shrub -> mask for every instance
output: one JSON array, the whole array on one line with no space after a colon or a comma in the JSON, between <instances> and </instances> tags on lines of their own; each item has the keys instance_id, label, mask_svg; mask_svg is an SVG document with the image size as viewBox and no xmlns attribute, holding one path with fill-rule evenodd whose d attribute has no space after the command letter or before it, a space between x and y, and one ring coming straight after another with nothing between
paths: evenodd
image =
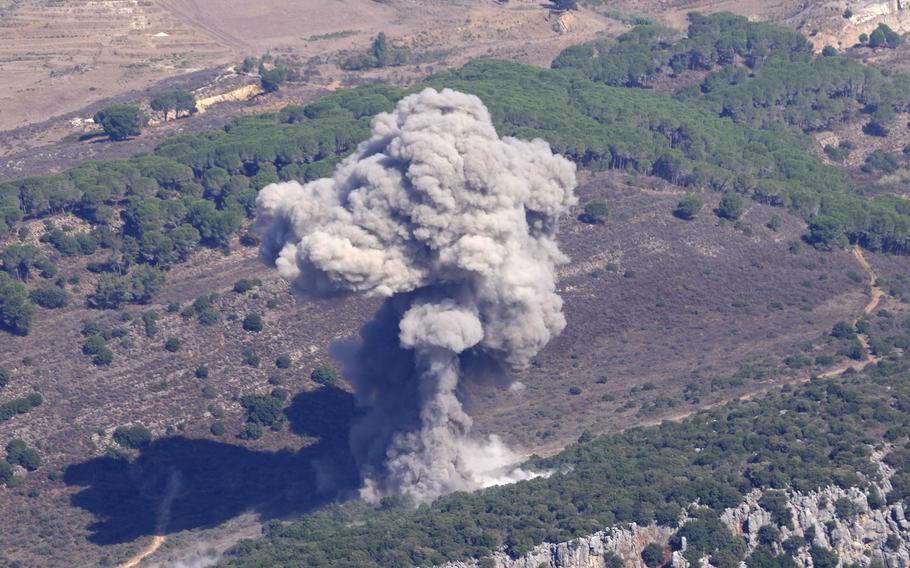
<instances>
[{"instance_id":1,"label":"shrub","mask_svg":"<svg viewBox=\"0 0 910 568\"><path fill-rule=\"evenodd\" d=\"M158 331L157 321L159 317L158 313L154 311L148 311L143 313L142 318L145 333L147 337L154 337Z\"/></svg>"},{"instance_id":2,"label":"shrub","mask_svg":"<svg viewBox=\"0 0 910 568\"><path fill-rule=\"evenodd\" d=\"M36 310L29 298L25 287L19 282L12 280L8 274L0 271L0 327L19 335L26 335L30 328Z\"/></svg>"},{"instance_id":3,"label":"shrub","mask_svg":"<svg viewBox=\"0 0 910 568\"><path fill-rule=\"evenodd\" d=\"M180 350L182 346L182 342L179 338L171 337L166 340L164 346L167 351L172 352L176 352Z\"/></svg>"},{"instance_id":4,"label":"shrub","mask_svg":"<svg viewBox=\"0 0 910 568\"><path fill-rule=\"evenodd\" d=\"M835 514L838 518L844 521L851 522L857 517L860 512L860 510L856 504L851 500L845 497L841 497L836 500L834 504Z\"/></svg>"},{"instance_id":5,"label":"shrub","mask_svg":"<svg viewBox=\"0 0 910 568\"><path fill-rule=\"evenodd\" d=\"M32 301L42 307L48 309L57 309L65 307L68 303L69 295L65 290L55 286L43 286L30 291L29 296Z\"/></svg>"},{"instance_id":6,"label":"shrub","mask_svg":"<svg viewBox=\"0 0 910 568\"><path fill-rule=\"evenodd\" d=\"M766 491L759 500L759 505L771 514L773 522L778 525L793 529L793 520L792 513L788 506L788 502L786 494L781 491Z\"/></svg>"},{"instance_id":7,"label":"shrub","mask_svg":"<svg viewBox=\"0 0 910 568\"><path fill-rule=\"evenodd\" d=\"M43 399L39 393L35 392L30 394L25 397L17 398L0 404L0 422L8 420L17 415L27 413L32 409L42 404Z\"/></svg>"},{"instance_id":8,"label":"shrub","mask_svg":"<svg viewBox=\"0 0 910 568\"><path fill-rule=\"evenodd\" d=\"M833 327L831 331L832 336L839 339L847 339L851 340L856 339L857 335L854 326L844 321L838 321Z\"/></svg>"},{"instance_id":9,"label":"shrub","mask_svg":"<svg viewBox=\"0 0 910 568\"><path fill-rule=\"evenodd\" d=\"M243 440L257 440L261 438L263 434L263 429L258 423L246 423L241 429L237 437Z\"/></svg>"},{"instance_id":10,"label":"shrub","mask_svg":"<svg viewBox=\"0 0 910 568\"><path fill-rule=\"evenodd\" d=\"M257 333L263 331L263 322L262 317L258 314L248 314L244 319L242 325L244 330Z\"/></svg>"},{"instance_id":11,"label":"shrub","mask_svg":"<svg viewBox=\"0 0 910 568\"><path fill-rule=\"evenodd\" d=\"M288 369L291 365L291 359L289 355L283 354L278 357L275 362L276 367L280 369Z\"/></svg>"},{"instance_id":12,"label":"shrub","mask_svg":"<svg viewBox=\"0 0 910 568\"><path fill-rule=\"evenodd\" d=\"M587 223L596 224L603 223L607 218L609 211L609 207L607 203L604 199L596 198L588 202L584 207L584 212L581 217L581 220Z\"/></svg>"},{"instance_id":13,"label":"shrub","mask_svg":"<svg viewBox=\"0 0 910 568\"><path fill-rule=\"evenodd\" d=\"M568 389L569 394L575 396L579 395L582 393L582 389L577 386L573 386Z\"/></svg>"},{"instance_id":14,"label":"shrub","mask_svg":"<svg viewBox=\"0 0 910 568\"><path fill-rule=\"evenodd\" d=\"M605 568L624 568L624 563L621 557L614 553L609 551L604 553L603 557Z\"/></svg>"},{"instance_id":15,"label":"shrub","mask_svg":"<svg viewBox=\"0 0 910 568\"><path fill-rule=\"evenodd\" d=\"M777 214L773 214L766 226L771 230L775 231L779 230L782 225L782 220L781 216Z\"/></svg>"},{"instance_id":16,"label":"shrub","mask_svg":"<svg viewBox=\"0 0 910 568\"><path fill-rule=\"evenodd\" d=\"M106 346L106 341L102 335L91 335L84 343L82 349L83 354L88 355L95 355Z\"/></svg>"},{"instance_id":17,"label":"shrub","mask_svg":"<svg viewBox=\"0 0 910 568\"><path fill-rule=\"evenodd\" d=\"M25 442L19 439L14 439L6 445L6 458L9 463L19 465L30 471L36 470L41 464L41 460L40 456L36 450L32 448L28 448Z\"/></svg>"},{"instance_id":18,"label":"shrub","mask_svg":"<svg viewBox=\"0 0 910 568\"><path fill-rule=\"evenodd\" d=\"M779 530L774 525L764 525L759 528L757 536L759 545L770 546L779 542L781 535Z\"/></svg>"},{"instance_id":19,"label":"shrub","mask_svg":"<svg viewBox=\"0 0 910 568\"><path fill-rule=\"evenodd\" d=\"M864 352L862 344L857 340L855 339L838 350L838 355L844 356L857 361L862 360L864 356Z\"/></svg>"},{"instance_id":20,"label":"shrub","mask_svg":"<svg viewBox=\"0 0 910 568\"><path fill-rule=\"evenodd\" d=\"M868 493L867 499L870 509L875 510L880 510L885 506L885 502L882 496L878 491L873 488Z\"/></svg>"},{"instance_id":21,"label":"shrub","mask_svg":"<svg viewBox=\"0 0 910 568\"><path fill-rule=\"evenodd\" d=\"M244 363L252 367L257 368L261 365L261 357L250 351L246 351L243 355L244 355Z\"/></svg>"},{"instance_id":22,"label":"shrub","mask_svg":"<svg viewBox=\"0 0 910 568\"><path fill-rule=\"evenodd\" d=\"M205 385L202 390L202 394L205 399L214 399L217 395L215 388L211 385Z\"/></svg>"},{"instance_id":23,"label":"shrub","mask_svg":"<svg viewBox=\"0 0 910 568\"><path fill-rule=\"evenodd\" d=\"M220 315L214 308L208 307L202 311L199 315L198 320L201 325L205 326L209 326L214 325L220 321Z\"/></svg>"},{"instance_id":24,"label":"shrub","mask_svg":"<svg viewBox=\"0 0 910 568\"><path fill-rule=\"evenodd\" d=\"M694 219L703 207L703 201L697 196L693 194L689 194L680 200L674 212L674 215L685 220L690 220Z\"/></svg>"},{"instance_id":25,"label":"shrub","mask_svg":"<svg viewBox=\"0 0 910 568\"><path fill-rule=\"evenodd\" d=\"M243 294L247 292L252 289L261 285L261 280L257 278L253 278L251 279L241 279L235 282L233 288L234 292Z\"/></svg>"},{"instance_id":26,"label":"shrub","mask_svg":"<svg viewBox=\"0 0 910 568\"><path fill-rule=\"evenodd\" d=\"M135 425L133 426L120 426L116 428L113 434L113 440L119 445L125 448L132 449L136 449L141 448L147 445L151 442L151 432L145 427L141 425Z\"/></svg>"},{"instance_id":27,"label":"shrub","mask_svg":"<svg viewBox=\"0 0 910 568\"><path fill-rule=\"evenodd\" d=\"M838 565L838 555L833 551L814 545L809 550L812 560L814 568L836 568Z\"/></svg>"},{"instance_id":28,"label":"shrub","mask_svg":"<svg viewBox=\"0 0 910 568\"><path fill-rule=\"evenodd\" d=\"M335 368L327 365L322 365L313 370L310 377L313 381L323 385L332 385L337 379L337 372Z\"/></svg>"},{"instance_id":29,"label":"shrub","mask_svg":"<svg viewBox=\"0 0 910 568\"><path fill-rule=\"evenodd\" d=\"M199 366L195 371L195 377L201 379L208 378L209 374L209 369L204 366Z\"/></svg>"},{"instance_id":30,"label":"shrub","mask_svg":"<svg viewBox=\"0 0 910 568\"><path fill-rule=\"evenodd\" d=\"M657 543L652 542L645 546L641 553L641 557L646 566L650 568L655 568L663 563L663 547Z\"/></svg>"},{"instance_id":31,"label":"shrub","mask_svg":"<svg viewBox=\"0 0 910 568\"><path fill-rule=\"evenodd\" d=\"M248 422L269 426L273 425L276 422L283 421L282 400L272 396L264 395L250 395L240 398L240 405L245 409L247 414L246 418Z\"/></svg>"},{"instance_id":32,"label":"shrub","mask_svg":"<svg viewBox=\"0 0 910 568\"><path fill-rule=\"evenodd\" d=\"M0 485L8 485L14 481L14 478L12 466L6 461L0 461Z\"/></svg>"},{"instance_id":33,"label":"shrub","mask_svg":"<svg viewBox=\"0 0 910 568\"><path fill-rule=\"evenodd\" d=\"M92 363L96 366L106 366L112 363L113 359L113 352L109 348L105 347L94 355L92 359Z\"/></svg>"},{"instance_id":34,"label":"shrub","mask_svg":"<svg viewBox=\"0 0 910 568\"><path fill-rule=\"evenodd\" d=\"M741 216L744 210L744 202L741 194L730 192L726 192L722 198L717 209L717 213L720 217L735 221Z\"/></svg>"},{"instance_id":35,"label":"shrub","mask_svg":"<svg viewBox=\"0 0 910 568\"><path fill-rule=\"evenodd\" d=\"M225 424L221 421L216 421L211 424L210 430L213 435L218 436L222 436L225 432Z\"/></svg>"},{"instance_id":36,"label":"shrub","mask_svg":"<svg viewBox=\"0 0 910 568\"><path fill-rule=\"evenodd\" d=\"M0 389L1 389L7 386L10 380L10 374L8 370L4 368L0 367Z\"/></svg>"}]
</instances>

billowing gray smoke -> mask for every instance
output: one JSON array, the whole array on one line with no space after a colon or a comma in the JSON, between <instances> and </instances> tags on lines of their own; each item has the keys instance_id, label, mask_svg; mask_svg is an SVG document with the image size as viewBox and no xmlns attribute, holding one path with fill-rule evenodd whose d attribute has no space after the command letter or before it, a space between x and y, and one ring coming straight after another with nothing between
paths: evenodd
<instances>
[{"instance_id":1,"label":"billowing gray smoke","mask_svg":"<svg viewBox=\"0 0 910 568\"><path fill-rule=\"evenodd\" d=\"M462 408L458 390L463 359L498 361L521 368L565 326L561 300L555 289L555 265L566 261L555 240L558 218L574 204L575 166L552 152L547 142L499 138L484 105L477 97L450 90L428 89L400 100L394 112L379 114L373 121L371 137L337 168L334 177L301 185L293 181L264 187L257 201L263 256L299 288L315 293L357 292L389 298L374 320L362 330L362 341L353 349L336 349L346 376L356 387L358 402L370 410L352 432L352 448L364 478L363 496L371 500L392 493L407 493L420 502L454 490L469 490L532 475L514 468L519 459L498 438L480 439L471 435L471 419Z\"/></svg>"}]
</instances>

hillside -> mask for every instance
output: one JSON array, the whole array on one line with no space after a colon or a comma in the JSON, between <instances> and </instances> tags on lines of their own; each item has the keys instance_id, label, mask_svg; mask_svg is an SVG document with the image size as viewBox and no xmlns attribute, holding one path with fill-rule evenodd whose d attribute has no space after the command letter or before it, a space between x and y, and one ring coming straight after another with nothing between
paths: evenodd
<instances>
[{"instance_id":1,"label":"hillside","mask_svg":"<svg viewBox=\"0 0 910 568\"><path fill-rule=\"evenodd\" d=\"M424 565L475 560L485 566L572 566L584 549L621 554L633 566L651 541L694 564L702 552L720 567L750 556L755 566L792 556L804 563L833 547L842 558L869 565L846 541L872 522L866 549L890 566L908 550L903 508L906 489L905 352L910 346L907 282L910 212L906 203L908 76L863 65L851 53L821 56L800 33L721 14L692 17L685 37L652 24L564 50L550 70L502 60L474 61L409 85L370 84L256 115L251 107L185 128L174 125L104 158L0 183L0 443L8 450L0 464L0 532L0 564L55 566L158 562L217 555L265 524L265 538L236 546L224 560L228 565ZM570 259L557 273L568 325L523 371L493 370L458 392L481 434L496 434L552 476L472 494L455 494L415 510L393 498L374 509L350 500L361 482L348 446L349 426L363 415L337 362L338 344L355 339L381 302L352 294L326 298L299 294L257 258L259 241L251 228L258 191L272 182L323 178L368 135L371 117L426 86L455 88L481 97L500 135L544 139L579 166L578 204L562 222L557 243ZM573 35L535 50L534 58L554 57ZM170 7L193 20L193 2L172 2ZM515 57L520 33L495 54ZM797 515L792 528L781 515L781 498ZM224 14L211 28L236 27L235 15ZM841 498L855 503L849 514L834 509ZM722 534L712 545L695 531Z\"/></svg>"},{"instance_id":2,"label":"hillside","mask_svg":"<svg viewBox=\"0 0 910 568\"><path fill-rule=\"evenodd\" d=\"M263 540L242 542L226 557L225 566L299 565L366 566L427 565L469 556L480 557L501 546L504 553L480 560L480 566L601 566L619 556L625 566L641 566L644 546L656 543L660 560L684 567L709 557L712 566L761 565L800 565L807 559L815 565L872 561L897 566L909 551L903 505L908 486L906 454L906 370L902 363L837 380L819 381L754 400L731 404L684 420L579 443L548 459L533 462L537 467L556 471L550 477L472 494L456 494L417 510L390 502L381 511L367 510L352 504L311 516L297 523L268 525ZM567 545L534 547L541 540L557 542L605 528L605 532ZM864 541L859 547L850 540L853 533ZM477 566L472 562L445 566Z\"/></svg>"}]
</instances>

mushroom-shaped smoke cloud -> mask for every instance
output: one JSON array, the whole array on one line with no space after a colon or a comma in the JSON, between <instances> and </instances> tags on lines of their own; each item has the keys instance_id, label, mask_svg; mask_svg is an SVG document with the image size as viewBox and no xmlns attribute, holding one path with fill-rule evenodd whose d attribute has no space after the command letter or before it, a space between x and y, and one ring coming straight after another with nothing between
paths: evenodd
<instances>
[{"instance_id":1,"label":"mushroom-shaped smoke cloud","mask_svg":"<svg viewBox=\"0 0 910 568\"><path fill-rule=\"evenodd\" d=\"M461 358L469 353L499 360L514 367L524 366L566 324L555 283L555 267L566 260L554 241L558 220L574 203L575 167L570 161L553 154L547 142L498 137L486 108L476 96L453 91L428 89L400 100L394 112L375 116L371 137L338 167L334 177L301 185L293 181L264 187L257 202L263 257L299 288L312 292L360 292L389 299L362 334L362 342L350 356L344 375L355 385L359 402L370 410L352 432L352 449L361 466L366 499L401 492L423 501L454 490L469 490L531 475L514 467L519 458L494 436L484 440L471 436L471 422L458 397Z\"/></svg>"}]
</instances>

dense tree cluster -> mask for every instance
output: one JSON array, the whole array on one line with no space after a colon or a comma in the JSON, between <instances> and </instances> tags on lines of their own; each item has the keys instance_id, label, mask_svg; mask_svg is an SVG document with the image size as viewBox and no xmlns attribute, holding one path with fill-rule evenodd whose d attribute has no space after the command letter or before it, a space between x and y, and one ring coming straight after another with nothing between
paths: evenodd
<instances>
[{"instance_id":1,"label":"dense tree cluster","mask_svg":"<svg viewBox=\"0 0 910 568\"><path fill-rule=\"evenodd\" d=\"M554 60L553 69L578 69L589 79L615 86L646 87L660 73L678 73L686 69L708 71L741 61L745 66L755 69L762 66L770 59L808 61L812 59L812 45L800 33L761 22L750 22L745 18L728 13L721 13L705 16L698 13L689 13L690 26L686 37L676 41L677 32L654 24L641 25L620 36L615 43L605 40L569 47Z\"/></svg>"},{"instance_id":2,"label":"dense tree cluster","mask_svg":"<svg viewBox=\"0 0 910 568\"><path fill-rule=\"evenodd\" d=\"M365 53L352 56L342 62L341 67L347 70L359 70L392 66L402 65L408 62L411 56L410 51L404 47L394 47L384 32L380 32L374 39L369 50Z\"/></svg>"},{"instance_id":3,"label":"dense tree cluster","mask_svg":"<svg viewBox=\"0 0 910 568\"><path fill-rule=\"evenodd\" d=\"M885 23L879 23L878 27L868 36L868 45L873 48L884 47L894 49L901 45L903 40L902 36L896 32Z\"/></svg>"},{"instance_id":4,"label":"dense tree cluster","mask_svg":"<svg viewBox=\"0 0 910 568\"><path fill-rule=\"evenodd\" d=\"M120 141L133 136L138 136L141 132L141 128L147 123L147 118L138 107L122 104L115 104L106 107L95 113L93 119L95 123L100 125L111 140Z\"/></svg>"},{"instance_id":5,"label":"dense tree cluster","mask_svg":"<svg viewBox=\"0 0 910 568\"><path fill-rule=\"evenodd\" d=\"M227 565L237 567L271 565L291 561L312 566L406 566L429 565L467 557L480 558L501 546L516 557L542 541L558 542L624 523L676 525L681 509L689 508L690 517L670 542L677 547L685 536L690 563L705 555L717 566L738 566L746 552L745 543L717 519L720 511L738 505L753 487L767 490L761 505L771 512L776 525L762 531L763 544L750 559L750 566L787 566L779 551L806 550L807 543L795 538L779 543L780 528L793 522L778 490L789 488L805 491L828 485L868 488L867 480L880 478L879 468L870 461L874 440L888 439L896 449L885 460L897 470L892 479L895 500L910 495L910 461L907 448L910 420L904 409L910 408L910 371L904 363L891 363L872 368L868 375L853 375L834 380L814 380L799 388L786 388L763 399L732 403L685 420L580 442L552 458L533 460L529 466L561 472L548 477L468 494L451 494L415 509L395 498L386 499L377 510L354 502L309 515L297 523L268 523L263 540L243 541L228 554ZM648 561L656 560L657 552L652 548ZM823 551L812 551L824 563ZM697 500L702 508L689 507Z\"/></svg>"},{"instance_id":6,"label":"dense tree cluster","mask_svg":"<svg viewBox=\"0 0 910 568\"><path fill-rule=\"evenodd\" d=\"M150 105L153 110L164 112L185 112L190 113L197 112L195 95L191 92L184 90L169 90L157 94L152 97L150 101Z\"/></svg>"},{"instance_id":7,"label":"dense tree cluster","mask_svg":"<svg viewBox=\"0 0 910 568\"><path fill-rule=\"evenodd\" d=\"M711 71L701 84L682 88L674 98L695 104L721 117L769 132L787 129L809 132L830 128L844 122L868 118L864 131L873 136L888 136L898 111L910 111L910 75L883 72L835 54L814 58L809 43L798 33L728 14L700 15L691 13L688 37L676 42L668 41L669 33L654 26L645 26L620 37L614 45L603 42L570 47L554 61L554 68L573 70L592 80L618 86L645 87L660 73L675 73L687 68ZM791 207L810 220L821 214L827 217L818 227L829 230L829 235L813 234L811 241L826 249L849 240L874 250L905 252L910 244L910 223L907 206L889 198L864 201L843 193L843 181L835 193L802 190L790 195L764 173L756 176L753 171L736 179L733 188L762 202ZM682 160L668 156L669 161L653 163L651 172L678 184L681 177L665 164L677 165ZM799 160L790 160L775 167L787 178L800 184ZM893 170L898 163L874 155L864 170L884 166ZM836 161L841 161L851 148L830 148L825 151ZM673 147L688 141L671 139ZM756 156L749 159L753 165L763 161ZM804 140L803 148L812 144Z\"/></svg>"}]
</instances>

